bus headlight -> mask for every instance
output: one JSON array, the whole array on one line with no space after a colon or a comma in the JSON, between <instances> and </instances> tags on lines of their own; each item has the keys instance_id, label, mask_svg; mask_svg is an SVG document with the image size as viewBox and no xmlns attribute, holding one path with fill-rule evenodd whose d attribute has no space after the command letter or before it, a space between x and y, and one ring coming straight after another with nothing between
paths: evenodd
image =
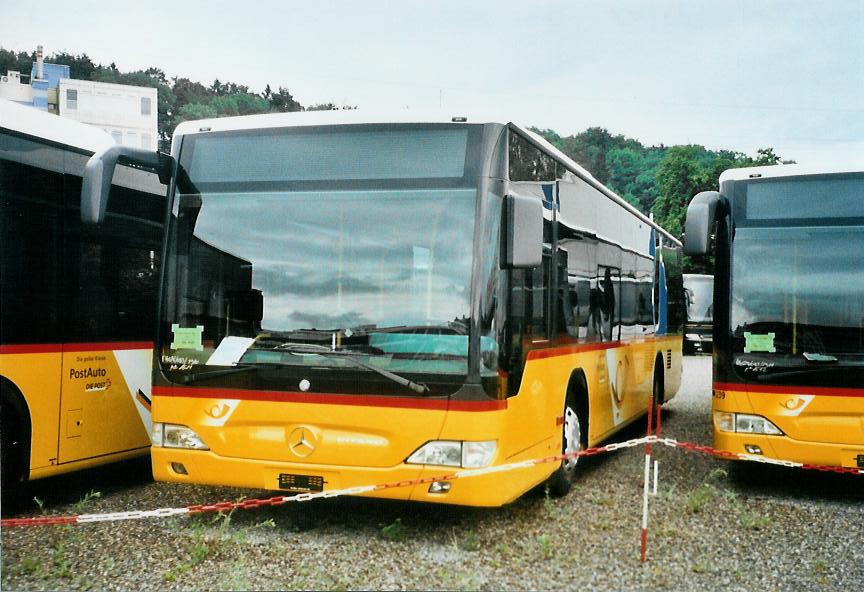
<instances>
[{"instance_id":1,"label":"bus headlight","mask_svg":"<svg viewBox=\"0 0 864 592\"><path fill-rule=\"evenodd\" d=\"M773 435L783 435L783 432L767 418L757 415L714 411L714 417L718 430L728 432Z\"/></svg>"},{"instance_id":2,"label":"bus headlight","mask_svg":"<svg viewBox=\"0 0 864 592\"><path fill-rule=\"evenodd\" d=\"M489 465L496 450L496 441L479 441L477 442L463 442L462 451L462 467L469 468L482 468Z\"/></svg>"},{"instance_id":3,"label":"bus headlight","mask_svg":"<svg viewBox=\"0 0 864 592\"><path fill-rule=\"evenodd\" d=\"M432 441L426 443L409 456L405 462L409 464L423 464L471 468L482 468L490 464L496 449L496 441L467 442L459 441Z\"/></svg>"},{"instance_id":4,"label":"bus headlight","mask_svg":"<svg viewBox=\"0 0 864 592\"><path fill-rule=\"evenodd\" d=\"M152 445L158 447L209 450L209 448L195 431L186 426L175 424L170 424L154 423L152 433Z\"/></svg>"}]
</instances>

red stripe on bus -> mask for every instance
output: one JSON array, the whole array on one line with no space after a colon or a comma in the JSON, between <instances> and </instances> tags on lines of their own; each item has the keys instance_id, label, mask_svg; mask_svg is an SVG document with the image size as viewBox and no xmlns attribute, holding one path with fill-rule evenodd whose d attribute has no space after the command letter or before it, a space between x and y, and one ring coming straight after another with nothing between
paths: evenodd
<instances>
[{"instance_id":1,"label":"red stripe on bus","mask_svg":"<svg viewBox=\"0 0 864 592\"><path fill-rule=\"evenodd\" d=\"M4 345L0 346L0 354L24 354L47 353L61 353L62 345L56 344L21 344L19 345Z\"/></svg>"},{"instance_id":2,"label":"red stripe on bus","mask_svg":"<svg viewBox=\"0 0 864 592\"><path fill-rule=\"evenodd\" d=\"M253 401L300 403L398 408L433 410L478 411L492 411L506 409L507 400L471 401L452 401L448 399L422 399L378 396L372 395L343 395L327 393L304 393L273 391L262 391L235 389L163 386L153 387L153 396L229 399Z\"/></svg>"},{"instance_id":3,"label":"red stripe on bus","mask_svg":"<svg viewBox=\"0 0 864 592\"><path fill-rule=\"evenodd\" d=\"M808 394L826 396L853 397L864 397L864 389L854 388L824 387L759 385L728 383L714 383L713 388L718 390L744 391L749 392L769 394L782 394L795 395Z\"/></svg>"},{"instance_id":4,"label":"red stripe on bus","mask_svg":"<svg viewBox=\"0 0 864 592\"><path fill-rule=\"evenodd\" d=\"M572 345L560 347L554 347L533 349L528 352L528 360L532 360L543 359L591 351L603 350L621 347L629 343L617 342L607 342L603 343L598 343L579 345Z\"/></svg>"},{"instance_id":5,"label":"red stripe on bus","mask_svg":"<svg viewBox=\"0 0 864 592\"><path fill-rule=\"evenodd\" d=\"M54 344L22 344L4 345L0 346L0 354L52 353L95 351L130 350L136 350L153 349L153 342L103 342L101 343L76 343Z\"/></svg>"},{"instance_id":6,"label":"red stripe on bus","mask_svg":"<svg viewBox=\"0 0 864 592\"><path fill-rule=\"evenodd\" d=\"M153 342L108 342L104 343L79 343L63 344L63 352L98 351L121 350L143 350L148 349L152 350L154 346Z\"/></svg>"}]
</instances>

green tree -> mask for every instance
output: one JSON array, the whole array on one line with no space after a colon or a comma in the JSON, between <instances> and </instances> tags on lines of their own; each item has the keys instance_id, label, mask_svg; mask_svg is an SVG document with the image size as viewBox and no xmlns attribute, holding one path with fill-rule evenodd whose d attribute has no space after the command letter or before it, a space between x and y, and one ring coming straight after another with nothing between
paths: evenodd
<instances>
[{"instance_id":1,"label":"green tree","mask_svg":"<svg viewBox=\"0 0 864 592\"><path fill-rule=\"evenodd\" d=\"M754 166L762 166L775 165L781 163L781 158L775 154L773 148L761 148L757 150L757 156L753 163Z\"/></svg>"},{"instance_id":2,"label":"green tree","mask_svg":"<svg viewBox=\"0 0 864 592\"><path fill-rule=\"evenodd\" d=\"M218 114L215 108L208 104L198 103L189 103L179 108L177 115L175 118L175 125L185 121L216 118Z\"/></svg>"},{"instance_id":3,"label":"green tree","mask_svg":"<svg viewBox=\"0 0 864 592\"><path fill-rule=\"evenodd\" d=\"M172 81L172 90L176 99L176 109L180 109L182 106L193 103L204 103L210 100L214 95L209 89L199 82L194 82L187 78L175 77Z\"/></svg>"},{"instance_id":4,"label":"green tree","mask_svg":"<svg viewBox=\"0 0 864 592\"><path fill-rule=\"evenodd\" d=\"M91 80L98 67L89 57L86 53L80 54L73 54L65 52L56 52L44 60L49 63L66 65L70 67L70 77L74 79Z\"/></svg>"},{"instance_id":5,"label":"green tree","mask_svg":"<svg viewBox=\"0 0 864 592\"><path fill-rule=\"evenodd\" d=\"M717 180L713 175L714 169L707 170L700 161L706 152L705 147L693 145L686 146L676 146L669 148L658 167L656 175L656 183L659 194L651 210L659 224L674 235L680 237L683 232L683 224L690 199L698 192L714 188Z\"/></svg>"},{"instance_id":6,"label":"green tree","mask_svg":"<svg viewBox=\"0 0 864 592\"><path fill-rule=\"evenodd\" d=\"M634 193L636 180L643 168L643 157L638 151L631 148L613 148L606 154L606 162L609 173L608 186L632 204L638 207L642 204Z\"/></svg>"},{"instance_id":7,"label":"green tree","mask_svg":"<svg viewBox=\"0 0 864 592\"><path fill-rule=\"evenodd\" d=\"M32 63L35 62L35 51L31 54L24 52L15 52L0 48L0 75L6 75L8 71L16 71L24 75L30 76L32 68Z\"/></svg>"},{"instance_id":8,"label":"green tree","mask_svg":"<svg viewBox=\"0 0 864 592\"><path fill-rule=\"evenodd\" d=\"M245 115L263 113L267 112L269 109L269 102L263 98L257 95L247 92L232 95L237 105L238 111L240 115Z\"/></svg>"},{"instance_id":9,"label":"green tree","mask_svg":"<svg viewBox=\"0 0 864 592\"><path fill-rule=\"evenodd\" d=\"M272 92L269 98L269 102L273 111L282 112L294 112L303 110L303 106L294 99L287 88L280 86L278 91Z\"/></svg>"}]
</instances>

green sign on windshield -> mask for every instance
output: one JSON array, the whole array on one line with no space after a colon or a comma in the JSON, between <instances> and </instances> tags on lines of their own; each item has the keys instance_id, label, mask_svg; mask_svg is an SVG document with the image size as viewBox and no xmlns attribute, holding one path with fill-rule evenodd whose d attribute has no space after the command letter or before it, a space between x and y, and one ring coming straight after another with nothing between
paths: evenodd
<instances>
[{"instance_id":1,"label":"green sign on windshield","mask_svg":"<svg viewBox=\"0 0 864 592\"><path fill-rule=\"evenodd\" d=\"M187 328L181 327L177 324L172 324L172 329L173 340L170 345L171 349L177 350L186 349L199 351L203 350L202 338L203 326L199 325Z\"/></svg>"},{"instance_id":2,"label":"green sign on windshield","mask_svg":"<svg viewBox=\"0 0 864 592\"><path fill-rule=\"evenodd\" d=\"M755 334L748 332L744 332L745 342L744 353L761 352L773 353L777 351L774 344L775 333L759 334Z\"/></svg>"}]
</instances>

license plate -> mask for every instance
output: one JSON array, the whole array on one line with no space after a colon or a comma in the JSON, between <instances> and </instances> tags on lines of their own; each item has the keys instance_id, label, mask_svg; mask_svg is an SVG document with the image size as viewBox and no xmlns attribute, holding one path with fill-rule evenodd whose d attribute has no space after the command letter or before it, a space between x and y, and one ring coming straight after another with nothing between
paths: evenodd
<instances>
[{"instance_id":1,"label":"license plate","mask_svg":"<svg viewBox=\"0 0 864 592\"><path fill-rule=\"evenodd\" d=\"M857 466L860 468L864 468L864 454L859 454L857 457Z\"/></svg>"},{"instance_id":2,"label":"license plate","mask_svg":"<svg viewBox=\"0 0 864 592\"><path fill-rule=\"evenodd\" d=\"M279 474L278 480L280 489L283 489L300 492L319 492L323 491L325 482L323 477L319 476L314 476L290 474Z\"/></svg>"}]
</instances>

